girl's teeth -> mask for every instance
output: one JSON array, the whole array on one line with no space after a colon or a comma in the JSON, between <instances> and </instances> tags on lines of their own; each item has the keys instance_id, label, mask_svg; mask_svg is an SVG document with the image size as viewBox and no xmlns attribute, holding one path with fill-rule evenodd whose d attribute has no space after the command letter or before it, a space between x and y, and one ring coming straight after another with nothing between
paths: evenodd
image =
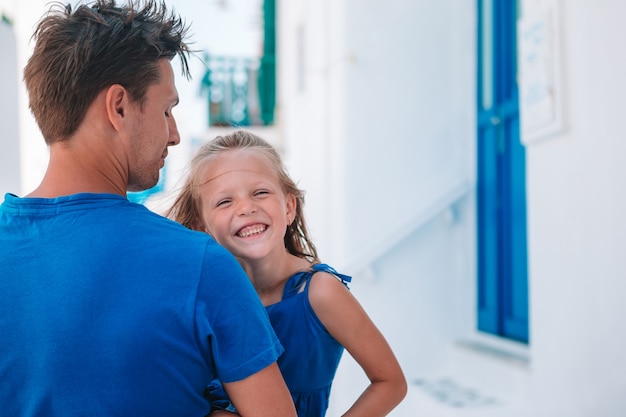
<instances>
[{"instance_id":1,"label":"girl's teeth","mask_svg":"<svg viewBox=\"0 0 626 417\"><path fill-rule=\"evenodd\" d=\"M263 232L266 228L264 225L258 225L250 227L244 229L237 234L241 237L246 237Z\"/></svg>"}]
</instances>

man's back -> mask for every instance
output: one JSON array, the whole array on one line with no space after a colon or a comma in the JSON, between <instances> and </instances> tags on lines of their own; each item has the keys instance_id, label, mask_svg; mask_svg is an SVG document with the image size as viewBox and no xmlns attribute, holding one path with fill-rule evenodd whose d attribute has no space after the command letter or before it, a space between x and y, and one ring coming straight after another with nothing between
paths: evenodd
<instances>
[{"instance_id":1,"label":"man's back","mask_svg":"<svg viewBox=\"0 0 626 417\"><path fill-rule=\"evenodd\" d=\"M217 376L227 381L242 379L275 361L280 348L267 321L249 322L250 316L242 324L239 300L252 309L263 309L249 281L233 257L206 235L190 231L114 194L79 194L55 199L22 199L9 195L0 210L0 379L0 405L3 415L28 416L117 415L186 416L203 415L209 411L202 392L207 383ZM265 340L260 344L240 344L244 336L256 341Z\"/></svg>"}]
</instances>

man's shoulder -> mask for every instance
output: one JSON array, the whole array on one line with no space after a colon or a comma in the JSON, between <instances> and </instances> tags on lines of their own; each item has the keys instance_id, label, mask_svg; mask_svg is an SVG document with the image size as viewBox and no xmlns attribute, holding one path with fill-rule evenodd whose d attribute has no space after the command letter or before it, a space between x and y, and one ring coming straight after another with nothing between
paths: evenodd
<instances>
[{"instance_id":1,"label":"man's shoulder","mask_svg":"<svg viewBox=\"0 0 626 417\"><path fill-rule=\"evenodd\" d=\"M145 240L152 246L177 247L182 248L178 251L191 247L198 249L215 246L219 246L211 236L206 233L192 230L168 218L141 205L132 203L126 206L116 207L108 216L110 221L114 222L120 226L126 231L123 233L131 239Z\"/></svg>"},{"instance_id":2,"label":"man's shoulder","mask_svg":"<svg viewBox=\"0 0 626 417\"><path fill-rule=\"evenodd\" d=\"M185 241L200 242L208 243L212 245L217 243L212 237L206 233L189 229L177 222L152 211L146 210L146 213L142 216L143 218L142 222L144 227L154 229L154 233L160 234L169 238L185 240Z\"/></svg>"}]
</instances>

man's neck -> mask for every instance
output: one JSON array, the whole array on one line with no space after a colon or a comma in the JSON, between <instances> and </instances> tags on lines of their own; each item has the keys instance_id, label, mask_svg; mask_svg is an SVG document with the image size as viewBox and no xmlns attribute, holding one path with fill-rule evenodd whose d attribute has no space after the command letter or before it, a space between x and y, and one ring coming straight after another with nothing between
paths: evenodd
<instances>
[{"instance_id":1,"label":"man's neck","mask_svg":"<svg viewBox=\"0 0 626 417\"><path fill-rule=\"evenodd\" d=\"M126 186L125 179L122 175L123 171L116 168L116 164L106 155L97 155L87 153L61 145L52 145L50 149L50 161L44 176L39 186L26 197L50 198L81 193L108 193L126 196Z\"/></svg>"}]
</instances>

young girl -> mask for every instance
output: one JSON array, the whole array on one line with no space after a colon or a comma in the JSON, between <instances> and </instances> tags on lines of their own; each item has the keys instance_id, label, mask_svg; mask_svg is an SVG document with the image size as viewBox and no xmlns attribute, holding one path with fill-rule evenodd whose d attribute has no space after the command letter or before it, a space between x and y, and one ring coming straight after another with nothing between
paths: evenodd
<instances>
[{"instance_id":1,"label":"young girl","mask_svg":"<svg viewBox=\"0 0 626 417\"><path fill-rule=\"evenodd\" d=\"M275 331L285 350L277 362L294 400L299 417L322 417L326 413L332 381L344 348L350 353L366 373L371 383L344 416L385 416L405 397L407 387L403 373L388 343L347 288L350 278L320 262L314 245L309 238L303 214L303 193L288 175L276 150L262 139L246 131L236 131L229 135L218 137L204 145L192 160L190 175L167 215L189 228L207 232L236 256L246 271L266 308ZM214 408L229 409L227 399L218 385L208 388Z\"/></svg>"}]
</instances>

